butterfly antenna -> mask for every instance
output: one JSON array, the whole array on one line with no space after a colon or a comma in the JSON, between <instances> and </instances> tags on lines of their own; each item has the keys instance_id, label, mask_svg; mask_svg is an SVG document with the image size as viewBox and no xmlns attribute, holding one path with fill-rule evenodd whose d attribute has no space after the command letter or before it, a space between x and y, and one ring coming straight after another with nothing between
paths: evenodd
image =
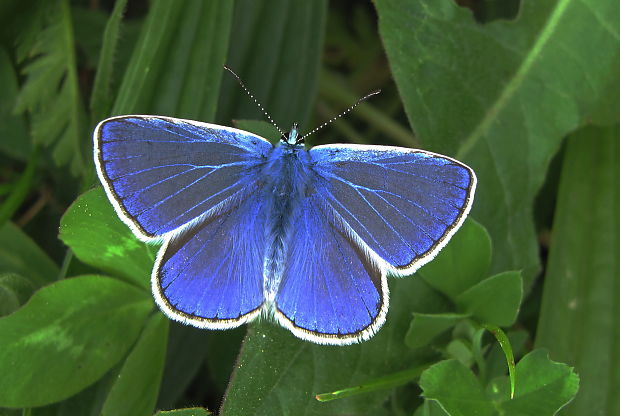
<instances>
[{"instance_id":1,"label":"butterfly antenna","mask_svg":"<svg viewBox=\"0 0 620 416\"><path fill-rule=\"evenodd\" d=\"M382 91L379 89L368 94L361 98L355 103L347 109L338 115L325 122L316 128L309 132L303 135L299 140L299 142L303 142L305 138L323 128L329 124L342 117L350 112L361 103L367 99L371 97L380 93Z\"/></svg>"},{"instance_id":2,"label":"butterfly antenna","mask_svg":"<svg viewBox=\"0 0 620 416\"><path fill-rule=\"evenodd\" d=\"M256 104L259 108L264 114L270 122L279 132L282 136L286 137L286 135L280 127L276 124L272 118L249 90L245 85L239 76L231 69L228 66L224 65L224 69L230 72L237 80L243 89Z\"/></svg>"}]
</instances>

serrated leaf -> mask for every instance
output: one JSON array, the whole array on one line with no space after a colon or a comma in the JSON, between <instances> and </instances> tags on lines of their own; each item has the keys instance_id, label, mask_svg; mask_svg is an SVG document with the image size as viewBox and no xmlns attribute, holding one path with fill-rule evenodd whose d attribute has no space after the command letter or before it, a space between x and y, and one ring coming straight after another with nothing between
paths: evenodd
<instances>
[{"instance_id":1,"label":"serrated leaf","mask_svg":"<svg viewBox=\"0 0 620 416\"><path fill-rule=\"evenodd\" d=\"M0 47L0 91L3 91L0 95L0 150L11 157L19 159L23 161L27 159L30 151L31 145L28 134L26 124L23 117L15 115L13 110L18 93L17 74L9 56L5 48Z\"/></svg>"},{"instance_id":2,"label":"serrated leaf","mask_svg":"<svg viewBox=\"0 0 620 416\"><path fill-rule=\"evenodd\" d=\"M615 0L524 0L516 21L497 21L483 25L475 21L470 11L451 0L425 0L410 2L380 0L375 3L379 14L379 26L394 77L398 85L410 123L423 143L432 150L457 157L470 165L477 173L479 185L472 213L489 231L495 244L492 271L523 269L526 290L540 267L538 248L532 217L533 201L543 182L548 165L566 135L591 117L610 96L616 97L620 86L617 75L620 71L620 11Z\"/></svg>"},{"instance_id":3,"label":"serrated leaf","mask_svg":"<svg viewBox=\"0 0 620 416\"><path fill-rule=\"evenodd\" d=\"M120 360L136 339L147 315L152 309L152 300L142 291L121 281L100 276L82 276L57 282L38 291L25 306L9 316L0 319L0 366L3 370L3 375L0 379L0 407L34 407L62 400L78 392L95 381Z\"/></svg>"},{"instance_id":4,"label":"serrated leaf","mask_svg":"<svg viewBox=\"0 0 620 416\"><path fill-rule=\"evenodd\" d=\"M502 401L499 406L502 415L509 416L532 415L543 416L553 416L576 395L579 387L579 378L569 366L549 360L548 353L544 350L538 349L524 356L516 366L516 391L514 399Z\"/></svg>"},{"instance_id":5,"label":"serrated leaf","mask_svg":"<svg viewBox=\"0 0 620 416\"><path fill-rule=\"evenodd\" d=\"M151 248L136 238L129 229L117 216L104 192L100 187L82 194L69 208L62 217L60 227L60 239L69 246L81 261L146 288L150 288L150 275L154 260L154 255Z\"/></svg>"},{"instance_id":6,"label":"serrated leaf","mask_svg":"<svg viewBox=\"0 0 620 416\"><path fill-rule=\"evenodd\" d=\"M544 281L543 296L535 346L547 348L552 358L574 365L582 380L582 390L562 414L568 415L599 414L615 414L620 412L620 397L616 392L619 387L620 358L618 348L620 293L617 289L620 272L620 222L618 215L620 204L620 189L618 179L620 175L620 125L607 128L584 128L568 138L562 168L547 269Z\"/></svg>"},{"instance_id":7,"label":"serrated leaf","mask_svg":"<svg viewBox=\"0 0 620 416\"><path fill-rule=\"evenodd\" d=\"M47 4L39 3L38 7L50 8L46 16L44 29L38 33L36 41L28 52L29 57L34 57L24 68L23 73L27 79L19 94L15 110L20 113L28 112L31 119L31 132L35 143L53 147L52 154L57 165L70 164L72 173L76 175L84 172L87 165L84 152L85 137L82 124L84 115L80 100L70 8L67 0Z\"/></svg>"}]
</instances>

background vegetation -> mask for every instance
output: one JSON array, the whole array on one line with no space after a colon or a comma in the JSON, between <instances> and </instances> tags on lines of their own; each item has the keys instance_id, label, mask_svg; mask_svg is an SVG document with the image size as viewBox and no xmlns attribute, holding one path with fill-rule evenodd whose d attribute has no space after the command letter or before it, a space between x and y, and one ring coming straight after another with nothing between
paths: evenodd
<instances>
[{"instance_id":1,"label":"background vegetation","mask_svg":"<svg viewBox=\"0 0 620 416\"><path fill-rule=\"evenodd\" d=\"M312 1L86 0L7 0L0 2L0 393L0 415L150 415L162 409L161 415L205 415L209 410L224 415L475 415L551 415L620 414L619 312L620 170L620 11L615 0L459 0L377 0L373 3ZM325 347L303 342L268 321L221 332L198 330L168 321L155 307L148 286L155 248L139 243L116 216L96 180L92 158L92 129L99 120L117 114L156 114L188 118L265 131L261 114L222 67L233 67L283 128L298 120L305 132L349 106L365 93L380 87L384 92L311 138L311 144L342 141L419 147L457 157L476 169L479 185L472 217L438 258L413 277L391 280L391 306L386 325L371 341L348 347ZM512 401L504 354L492 334L504 327L517 360L515 393Z\"/></svg>"}]
</instances>

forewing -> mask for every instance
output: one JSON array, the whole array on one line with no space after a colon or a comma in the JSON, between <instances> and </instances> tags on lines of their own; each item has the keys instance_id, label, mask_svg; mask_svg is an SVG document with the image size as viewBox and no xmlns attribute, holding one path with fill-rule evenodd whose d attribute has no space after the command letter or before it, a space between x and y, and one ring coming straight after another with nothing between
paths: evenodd
<instances>
[{"instance_id":1,"label":"forewing","mask_svg":"<svg viewBox=\"0 0 620 416\"><path fill-rule=\"evenodd\" d=\"M310 155L314 170L317 175L315 191L330 208L396 273L409 274L433 258L463 222L471 207L476 184L475 174L469 167L453 159L426 151L394 147L347 145L326 145L310 149Z\"/></svg>"},{"instance_id":2,"label":"forewing","mask_svg":"<svg viewBox=\"0 0 620 416\"><path fill-rule=\"evenodd\" d=\"M272 145L264 139L247 132L230 128L187 120L154 116L119 116L102 121L94 132L95 160L99 177L118 214L132 229L136 235L145 240L161 237L175 231L202 216L208 217L223 205L243 195L248 185L254 182L254 175L272 149Z\"/></svg>"},{"instance_id":3,"label":"forewing","mask_svg":"<svg viewBox=\"0 0 620 416\"><path fill-rule=\"evenodd\" d=\"M294 218L293 234L287 240L287 252L279 288L275 298L275 311L278 321L299 337L319 343L340 345L353 343L371 337L384 322L388 306L388 292L385 273L345 229L330 220L329 213L324 210L316 198L309 197L305 199Z\"/></svg>"},{"instance_id":4,"label":"forewing","mask_svg":"<svg viewBox=\"0 0 620 416\"><path fill-rule=\"evenodd\" d=\"M194 227L188 229L166 243L161 249L152 276L153 293L160 308L171 318L197 327L221 329L237 326L257 316L264 301L263 288L263 268L265 249L266 212L263 200L253 193L244 202L230 205L228 210L222 211Z\"/></svg>"}]
</instances>

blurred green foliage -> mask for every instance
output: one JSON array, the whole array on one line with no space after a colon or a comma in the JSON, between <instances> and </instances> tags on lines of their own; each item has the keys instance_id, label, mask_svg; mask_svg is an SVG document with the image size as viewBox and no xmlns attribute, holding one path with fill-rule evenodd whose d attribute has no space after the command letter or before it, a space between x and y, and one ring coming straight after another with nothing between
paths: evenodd
<instances>
[{"instance_id":1,"label":"blurred green foliage","mask_svg":"<svg viewBox=\"0 0 620 416\"><path fill-rule=\"evenodd\" d=\"M0 415L60 416L87 415L297 415L551 415L616 414L620 413L617 314L620 298L615 282L620 273L619 176L620 134L620 11L615 0L414 0L337 1L247 0L100 0L6 0L0 3L0 322ZM390 279L391 306L385 326L369 341L346 347L320 346L299 340L271 322L260 322L225 332L199 330L168 321L154 306L148 279L157 248L140 243L115 214L97 182L92 159L92 128L102 118L119 114L158 114L240 126L272 138L274 129L258 121L265 118L223 67L225 63L233 68L283 129L298 121L304 133L339 113L365 94L380 87L383 92L309 138L310 144L349 142L420 147L459 158L474 168L480 181L471 218L436 259L412 277ZM487 328L504 327L517 361L513 400L504 351Z\"/></svg>"}]
</instances>

